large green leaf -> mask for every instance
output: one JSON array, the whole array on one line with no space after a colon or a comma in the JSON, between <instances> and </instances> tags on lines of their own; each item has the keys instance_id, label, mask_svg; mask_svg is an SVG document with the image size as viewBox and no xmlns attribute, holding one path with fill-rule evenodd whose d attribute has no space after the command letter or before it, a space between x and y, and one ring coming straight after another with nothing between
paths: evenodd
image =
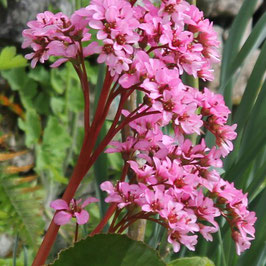
<instances>
[{"instance_id":1,"label":"large green leaf","mask_svg":"<svg viewBox=\"0 0 266 266\"><path fill-rule=\"evenodd\" d=\"M21 67L25 67L27 64L27 60L21 55L16 55L16 48L14 47L6 47L1 51L0 56L0 70L4 70Z\"/></svg>"},{"instance_id":2,"label":"large green leaf","mask_svg":"<svg viewBox=\"0 0 266 266\"><path fill-rule=\"evenodd\" d=\"M58 266L71 266L75 265L84 266L90 265L91 266L137 266L161 266L166 265L159 257L155 250L152 249L142 242L136 241L129 238L125 235L107 234L99 234L80 241L70 248L60 253L59 258L51 265Z\"/></svg>"},{"instance_id":3,"label":"large green leaf","mask_svg":"<svg viewBox=\"0 0 266 266\"><path fill-rule=\"evenodd\" d=\"M206 257L183 257L185 258L180 258L176 260L172 261L166 264L169 266L214 266L214 263Z\"/></svg>"}]
</instances>

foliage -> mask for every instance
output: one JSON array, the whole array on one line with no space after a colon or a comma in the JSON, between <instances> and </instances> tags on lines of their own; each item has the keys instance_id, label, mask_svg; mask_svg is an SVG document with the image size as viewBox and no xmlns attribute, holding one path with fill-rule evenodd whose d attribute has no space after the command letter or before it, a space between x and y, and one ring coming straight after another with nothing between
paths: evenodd
<instances>
[{"instance_id":1,"label":"foliage","mask_svg":"<svg viewBox=\"0 0 266 266\"><path fill-rule=\"evenodd\" d=\"M6 47L1 51L0 56L0 71L3 70L15 68L23 67L27 65L27 60L21 55L16 55L16 48L14 47Z\"/></svg>"},{"instance_id":2,"label":"foliage","mask_svg":"<svg viewBox=\"0 0 266 266\"><path fill-rule=\"evenodd\" d=\"M174 260L167 264L169 266L214 266L214 263L207 258L205 257L189 257L187 258L182 258Z\"/></svg>"},{"instance_id":3,"label":"foliage","mask_svg":"<svg viewBox=\"0 0 266 266\"><path fill-rule=\"evenodd\" d=\"M79 124L78 118L83 107L83 98L82 93L79 87L78 78L71 64L69 62L63 70L55 69L48 71L45 68L40 66L26 74L26 69L14 69L2 72L2 76L8 81L12 90L18 92L25 111L25 119L19 119L18 124L20 128L25 132L25 143L27 147L36 151L36 171L44 182L47 188L51 182L57 182L65 184L67 181L65 174L68 166L73 164L74 156L78 153L82 138L82 124ZM93 84L95 81L95 70L87 63L88 74ZM76 139L71 142L71 136Z\"/></svg>"},{"instance_id":4,"label":"foliage","mask_svg":"<svg viewBox=\"0 0 266 266\"><path fill-rule=\"evenodd\" d=\"M1 193L0 197L1 207L1 229L15 236L19 231L19 237L24 243L32 248L37 248L43 228L42 222L46 217L51 215L50 210L46 208L51 200L56 197L60 190L60 184L67 184L66 172L71 168L75 161L80 148L83 136L83 126L80 122L80 113L83 108L83 100L76 74L70 63L62 69L56 69L48 70L42 66L30 71L26 68L14 68L14 65L9 64L8 67L3 66L0 74L8 83L12 91L13 95L18 95L19 99L22 104L22 109L18 104L14 104L12 99L8 98L3 94L0 99L0 103L21 116L18 120L18 127L25 133L25 146L35 153L35 164L34 171L39 176L32 181L26 182L27 178L14 175L7 175L1 172L1 180L0 185ZM96 68L87 63L86 64L87 69L92 86L95 82L95 76ZM43 184L38 191L32 192L37 183ZM45 200L42 205L40 199ZM22 178L25 178L25 182L22 182ZM38 215L35 214L39 211Z\"/></svg>"},{"instance_id":5,"label":"foliage","mask_svg":"<svg viewBox=\"0 0 266 266\"><path fill-rule=\"evenodd\" d=\"M29 170L33 167L31 165L22 167L19 167L5 164L0 169L0 206L1 210L0 215L1 232L7 232L12 235L19 235L19 237L23 242L24 245L28 245L36 249L36 240L38 240L43 230L43 225L41 216L42 212L38 198L41 194L39 192L40 188L36 182L36 175L23 176L18 174ZM7 152L1 153L1 161L4 162L25 154L25 150L20 152Z\"/></svg>"},{"instance_id":6,"label":"foliage","mask_svg":"<svg viewBox=\"0 0 266 266\"><path fill-rule=\"evenodd\" d=\"M2 0L0 1L0 5L1 5L5 8L7 8L7 0Z\"/></svg>"},{"instance_id":7,"label":"foliage","mask_svg":"<svg viewBox=\"0 0 266 266\"><path fill-rule=\"evenodd\" d=\"M64 266L77 264L78 265L90 265L99 266L103 265L114 266L132 266L130 265L147 266L151 265L154 266L161 266L165 265L156 252L143 243L135 241L131 239L124 235L98 234L93 237L89 237L86 239L78 242L72 247L68 249L61 252L58 259L51 265L64 265Z\"/></svg>"}]
</instances>

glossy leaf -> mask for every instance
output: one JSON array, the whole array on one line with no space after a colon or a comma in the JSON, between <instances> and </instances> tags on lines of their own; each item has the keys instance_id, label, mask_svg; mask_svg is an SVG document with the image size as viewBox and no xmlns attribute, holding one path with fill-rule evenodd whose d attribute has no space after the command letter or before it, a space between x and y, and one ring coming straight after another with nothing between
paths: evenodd
<instances>
[{"instance_id":1,"label":"glossy leaf","mask_svg":"<svg viewBox=\"0 0 266 266\"><path fill-rule=\"evenodd\" d=\"M183 257L185 258L180 258L176 260L172 261L166 264L169 266L214 266L214 263L212 261L205 257Z\"/></svg>"},{"instance_id":2,"label":"glossy leaf","mask_svg":"<svg viewBox=\"0 0 266 266\"><path fill-rule=\"evenodd\" d=\"M58 266L70 266L77 265L81 266L86 265L101 266L105 265L112 266L161 266L166 265L159 257L155 250L152 249L142 242L136 241L129 238L125 235L107 234L108 235L100 234L80 241L70 248L61 252L58 259L51 265Z\"/></svg>"}]
</instances>

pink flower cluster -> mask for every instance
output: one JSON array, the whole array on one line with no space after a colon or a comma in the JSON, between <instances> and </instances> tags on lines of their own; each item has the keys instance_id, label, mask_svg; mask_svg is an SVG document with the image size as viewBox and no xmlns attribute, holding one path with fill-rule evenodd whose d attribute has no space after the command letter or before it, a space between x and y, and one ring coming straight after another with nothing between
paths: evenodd
<instances>
[{"instance_id":1,"label":"pink flower cluster","mask_svg":"<svg viewBox=\"0 0 266 266\"><path fill-rule=\"evenodd\" d=\"M120 78L120 83L123 87L127 88L143 79L146 73L138 69L143 65L139 64L139 51L143 51L146 55L160 61L164 65L177 70L180 75L184 72L204 80L212 80L213 76L211 66L213 62L218 62L219 58L217 50L219 43L211 22L203 17L203 13L196 7L183 0L163 0L159 7L155 6L148 0L144 0L142 5L132 5L128 0L92 0L90 5L77 11L69 18L61 12L56 14L47 11L37 15L37 20L28 22L29 29L22 31L25 40L22 46L24 48L31 46L34 51L25 57L32 60L33 68L39 60L42 64L51 56L58 56L63 57L51 66L56 67L68 60L78 64L78 55L81 51L80 47L81 43L89 41L91 37L89 30L94 29L98 30L97 37L101 45L94 42L83 48L83 57L99 52L98 62L107 64L112 75Z\"/></svg>"},{"instance_id":2,"label":"pink flower cluster","mask_svg":"<svg viewBox=\"0 0 266 266\"><path fill-rule=\"evenodd\" d=\"M235 125L231 126L226 125L230 111L226 106L222 96L213 93L206 88L202 92L184 85L179 78L176 69L169 69L158 60L149 58L144 52L139 52L139 57L140 70L144 71L146 66L146 78L139 86L145 89L144 102L138 110L139 115L149 111L154 113L140 117L129 123L134 135L122 143L115 141L110 143L113 147L106 150L106 152L120 152L133 171L134 175L129 182L118 182L115 187L108 181L101 184L101 189L109 193L106 202L117 202L119 209L131 204L140 206L145 216L159 214L160 219L168 230L168 240L173 246L175 252L179 251L181 243L191 250L194 250L199 232L208 241L212 241L212 234L218 231L219 227L214 218L221 216L225 217L231 226L232 236L236 243L238 255L250 246L250 240L254 239L254 224L256 220L255 213L247 211L247 195L243 195L242 191L235 189L233 185L223 180L220 176L218 171L223 165L221 158L226 156L233 148L232 140L236 138ZM194 145L188 136L192 134L200 135L207 129L215 135L217 146L207 147L202 137L200 144ZM167 130L173 131L172 136L164 134ZM127 117L131 114L124 109L123 115Z\"/></svg>"},{"instance_id":3,"label":"pink flower cluster","mask_svg":"<svg viewBox=\"0 0 266 266\"><path fill-rule=\"evenodd\" d=\"M69 18L61 12L56 14L54 14L48 11L46 11L37 15L37 20L28 22L27 24L29 28L24 30L23 33L24 41L21 48L31 47L34 52L26 55L26 59L32 59L31 66L34 68L39 60L42 64L52 56L62 57L50 66L52 67L57 67L66 61L71 60L78 63L79 56L87 56L100 51L100 50L96 42L92 42L88 46L81 48L82 43L91 40L91 35L86 27L88 22L87 20L77 14L76 12Z\"/></svg>"},{"instance_id":4,"label":"pink flower cluster","mask_svg":"<svg viewBox=\"0 0 266 266\"><path fill-rule=\"evenodd\" d=\"M179 251L181 243L191 250L195 250L199 232L207 241L212 241L212 234L219 230L219 224L215 221L216 217L223 216L229 222L232 232L232 236L236 243L238 255L250 246L250 240L254 239L254 224L256 220L255 213L247 210L247 196L235 188L233 184L229 183L221 178L217 170L223 166L221 159L222 151L216 147L208 148L202 138L201 144L193 145L190 139L171 137L162 133L163 117L163 112L155 115L148 115L137 119L129 124L135 136L130 137L123 143L116 141L111 142L112 148L107 149L106 152L121 152L134 174L128 182L119 181L115 187L109 180L101 184L101 189L109 194L105 202L116 202L119 209L131 205L136 205L141 207L145 218L159 214L160 220L168 230L168 240L173 246L175 252ZM205 104L204 113L215 113L212 105L206 103L206 94L210 93L206 90L200 98Z\"/></svg>"},{"instance_id":5,"label":"pink flower cluster","mask_svg":"<svg viewBox=\"0 0 266 266\"><path fill-rule=\"evenodd\" d=\"M208 19L204 19L203 14L194 6L185 1L175 0L163 0L159 8L153 4L148 0L143 1L142 5L137 5L133 6L126 0L119 1L97 0L93 0L89 6L79 11L78 14L89 20L89 26L94 29L98 30L97 38L103 42L102 50L98 59L99 63L105 62L108 65L112 75L119 75L124 71L128 73L123 76L120 84L125 87L129 87L133 83L125 81L126 77L139 81L142 73L138 73L138 53L140 50L145 52L154 58L158 59L165 64L177 69L180 74L186 72L195 77L199 77L205 80L212 80L213 78L211 67L211 63L219 61L217 50L218 44L216 33Z\"/></svg>"},{"instance_id":6,"label":"pink flower cluster","mask_svg":"<svg viewBox=\"0 0 266 266\"><path fill-rule=\"evenodd\" d=\"M217 50L219 43L211 22L203 17L203 13L196 7L183 0L162 0L157 6L149 0L145 0L136 5L134 0L92 0L90 5L77 11L69 18L61 13L44 12L38 15L36 20L28 23L29 28L23 31L24 40L23 47L31 46L34 51L26 56L34 67L38 60L42 63L51 56L61 56L52 66L56 67L69 60L77 66L83 58L94 53L99 53L98 63L106 63L113 80L118 82L120 91L138 90L144 93L143 103L136 110L137 118L129 123L134 134L124 142L113 141L110 148L106 152L120 152L134 173L129 182L119 181L115 186L108 180L101 185L101 189L109 193L106 202L115 202L120 209L130 205L139 205L146 219L159 213L160 221L168 230L168 240L173 246L175 252L179 251L181 243L191 250L195 249L199 233L208 241L212 241L212 233L218 232L219 227L215 217L222 216L229 222L239 254L250 246L250 242L254 237L255 213L247 210L247 196L222 179L217 169L223 166L221 158L227 156L233 148L232 140L236 138L236 125L226 125L230 111L225 104L222 96L213 93L206 88L202 91L183 84L180 76L184 73L204 80L213 80L212 64L219 61ZM74 216L79 219L81 213L62 203L57 209L58 224L62 224ZM216 146L207 147L202 136L208 131L216 137ZM98 42L85 43L91 39L92 29L97 31ZM194 145L191 140L191 136L197 136L200 144ZM124 109L123 114L125 118L133 115Z\"/></svg>"}]
</instances>

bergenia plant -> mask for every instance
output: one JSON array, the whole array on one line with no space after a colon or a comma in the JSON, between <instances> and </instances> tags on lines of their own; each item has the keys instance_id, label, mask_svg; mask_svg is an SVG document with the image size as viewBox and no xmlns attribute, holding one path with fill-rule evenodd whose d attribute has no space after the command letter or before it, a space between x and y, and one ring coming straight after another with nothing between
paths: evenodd
<instances>
[{"instance_id":1,"label":"bergenia plant","mask_svg":"<svg viewBox=\"0 0 266 266\"><path fill-rule=\"evenodd\" d=\"M208 241L212 241L214 233L219 230L218 217L223 216L230 226L238 255L249 247L254 236L255 213L247 209L248 202L247 195L222 178L219 173L223 166L221 158L227 156L233 149L232 141L237 137L235 130L238 125L228 125L227 122L230 111L224 102L223 96L215 93L206 88L202 90L189 86L183 82L185 76L211 81L213 77L212 64L219 62L217 35L212 24L197 7L184 0L162 0L159 5L147 0L140 1L130 0L92 0L89 6L76 11L69 17L60 12L56 14L47 11L37 15L37 19L28 23L29 28L23 31L24 40L23 48L30 47L34 50L25 57L30 59L33 68L39 60L42 64L52 56L59 57L50 67L58 67L68 60L72 63L79 77L85 100L84 119L85 137L75 169L61 200L54 201L50 206L57 211L49 227L33 265L41 265L45 262L60 226L74 217L79 225L88 221L88 213L82 208L96 199L87 199L82 205L73 198L85 175L102 152L113 153L121 153L124 163L120 178L114 183L106 181L101 184L101 189L107 192L106 202L110 205L103 219L90 235L95 235L101 231L112 217L109 233L124 233L131 224L141 219L150 220L166 228L168 233L168 242L172 244L174 252L178 252L182 245L194 251L200 234ZM85 59L92 54L98 54L98 63L105 63L107 68L95 116L91 115L89 82L86 75ZM98 145L96 142L114 100L119 102L109 130ZM144 98L132 111L125 107L131 96L136 92ZM216 139L215 146L207 146L204 138L209 131ZM126 134L122 141L113 141L114 137L126 128L132 134ZM97 41L90 41L95 29Z\"/></svg>"}]
</instances>

